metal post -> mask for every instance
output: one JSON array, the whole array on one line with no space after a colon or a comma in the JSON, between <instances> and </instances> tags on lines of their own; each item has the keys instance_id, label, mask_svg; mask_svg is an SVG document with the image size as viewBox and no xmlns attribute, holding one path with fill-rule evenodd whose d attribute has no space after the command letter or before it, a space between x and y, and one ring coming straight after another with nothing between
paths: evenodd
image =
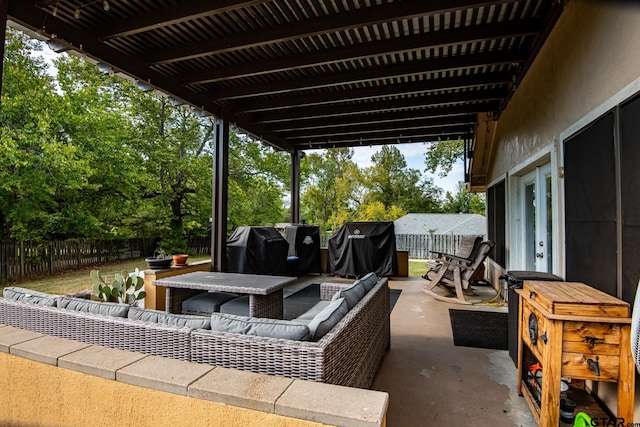
<instances>
[{"instance_id":1,"label":"metal post","mask_svg":"<svg viewBox=\"0 0 640 427\"><path fill-rule=\"evenodd\" d=\"M296 224L300 223L300 162L302 158L302 151L295 149L291 154L292 167L291 168L291 195L290 218L291 224Z\"/></svg>"},{"instance_id":2,"label":"metal post","mask_svg":"<svg viewBox=\"0 0 640 427\"><path fill-rule=\"evenodd\" d=\"M228 160L229 138L229 126L227 121L220 119L216 120L215 131L215 139L213 165L212 206L211 241L212 267L212 271L223 272L227 271L226 241L227 237L228 189Z\"/></svg>"}]
</instances>

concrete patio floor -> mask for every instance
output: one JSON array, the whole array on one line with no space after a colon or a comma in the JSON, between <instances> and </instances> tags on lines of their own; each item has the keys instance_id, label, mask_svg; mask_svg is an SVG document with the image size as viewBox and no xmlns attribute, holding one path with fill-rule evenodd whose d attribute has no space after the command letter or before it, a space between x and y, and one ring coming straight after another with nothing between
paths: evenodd
<instances>
[{"instance_id":1,"label":"concrete patio floor","mask_svg":"<svg viewBox=\"0 0 640 427\"><path fill-rule=\"evenodd\" d=\"M507 311L506 306L501 307L477 305L466 306L438 301L419 290L427 283L422 278L390 278L390 288L403 290L391 314L391 346L384 358L371 389L389 392L390 398L387 420L387 427L424 426L489 426L493 427L534 426L535 422L523 398L516 394L516 368L507 351L454 346L448 308ZM318 283L319 277L302 278L295 287L314 282ZM482 288L478 292L489 293L480 295L481 299L490 299L494 294L491 289ZM321 281L335 281L334 277L323 277Z\"/></svg>"}]
</instances>

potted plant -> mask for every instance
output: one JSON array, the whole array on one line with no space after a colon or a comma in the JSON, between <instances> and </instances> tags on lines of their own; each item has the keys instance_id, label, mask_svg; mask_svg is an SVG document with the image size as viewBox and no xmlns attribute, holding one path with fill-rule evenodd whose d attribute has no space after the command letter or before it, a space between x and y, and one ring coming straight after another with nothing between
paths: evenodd
<instances>
[{"instance_id":1,"label":"potted plant","mask_svg":"<svg viewBox=\"0 0 640 427\"><path fill-rule=\"evenodd\" d=\"M173 257L165 254L161 249L160 251L156 252L156 256L149 258L145 258L145 262L147 262L148 267L152 270L157 270L170 268L173 261Z\"/></svg>"},{"instance_id":2,"label":"potted plant","mask_svg":"<svg viewBox=\"0 0 640 427\"><path fill-rule=\"evenodd\" d=\"M98 293L98 298L106 302L111 302L122 303L132 305L146 296L146 292L142 290L144 285L144 279L139 274L139 270L136 268L135 272L130 274L125 270L115 274L113 284L107 283L106 277L101 274L98 270L91 270L90 277L99 283L94 284L93 289Z\"/></svg>"},{"instance_id":3,"label":"potted plant","mask_svg":"<svg viewBox=\"0 0 640 427\"><path fill-rule=\"evenodd\" d=\"M182 266L186 265L188 257L187 252L188 248L187 239L182 234L177 231L175 231L164 237L159 246L161 252L168 254L172 254L173 266Z\"/></svg>"},{"instance_id":4,"label":"potted plant","mask_svg":"<svg viewBox=\"0 0 640 427\"><path fill-rule=\"evenodd\" d=\"M173 265L176 266L183 266L187 265L188 256L190 256L187 254L174 254L173 257Z\"/></svg>"}]
</instances>

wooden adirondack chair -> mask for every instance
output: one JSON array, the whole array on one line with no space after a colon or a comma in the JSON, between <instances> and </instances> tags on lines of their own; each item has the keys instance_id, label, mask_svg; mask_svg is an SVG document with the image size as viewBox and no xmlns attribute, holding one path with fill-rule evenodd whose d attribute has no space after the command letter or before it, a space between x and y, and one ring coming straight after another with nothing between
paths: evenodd
<instances>
[{"instance_id":1,"label":"wooden adirondack chair","mask_svg":"<svg viewBox=\"0 0 640 427\"><path fill-rule=\"evenodd\" d=\"M482 238L478 236L466 236L466 235L461 238L458 248L452 256L459 258L467 259L471 260L475 257L482 241ZM435 259L426 261L426 266L433 270L439 268L442 264L442 260L450 259L451 254L440 252L430 252L436 256Z\"/></svg>"},{"instance_id":2,"label":"wooden adirondack chair","mask_svg":"<svg viewBox=\"0 0 640 427\"><path fill-rule=\"evenodd\" d=\"M428 281L427 285L421 290L434 298L443 301L464 304L472 304L465 300L464 291L468 289L473 281L480 280L484 273L484 261L494 246L494 242L490 241L484 241L479 245L476 255L471 259L460 258L452 255L442 259L440 268L428 271L424 278ZM440 285L455 289L456 297L446 297L433 292L433 288Z\"/></svg>"}]
</instances>

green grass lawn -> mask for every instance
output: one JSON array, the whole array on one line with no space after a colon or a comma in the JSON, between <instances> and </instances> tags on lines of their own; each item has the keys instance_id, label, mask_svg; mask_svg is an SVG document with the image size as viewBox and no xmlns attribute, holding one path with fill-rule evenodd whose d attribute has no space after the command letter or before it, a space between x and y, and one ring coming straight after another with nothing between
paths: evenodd
<instances>
[{"instance_id":1,"label":"green grass lawn","mask_svg":"<svg viewBox=\"0 0 640 427\"><path fill-rule=\"evenodd\" d=\"M110 283L115 273L124 270L128 272L133 272L137 268L141 270L146 270L147 266L143 258L136 259L99 265L89 268L61 273L53 276L24 281L19 283L11 284L11 286L18 286L42 292L63 295L89 291L93 292L93 287L94 283L90 277L90 271L97 268L103 275L107 276L107 279ZM426 273L427 269L424 259L415 261L409 260L409 276L414 277L421 277ZM189 256L189 263L210 259L209 255ZM0 290L4 287L0 285Z\"/></svg>"},{"instance_id":2,"label":"green grass lawn","mask_svg":"<svg viewBox=\"0 0 640 427\"><path fill-rule=\"evenodd\" d=\"M425 275L428 270L428 269L425 263L425 260L409 260L409 276L412 277L421 277Z\"/></svg>"},{"instance_id":3,"label":"green grass lawn","mask_svg":"<svg viewBox=\"0 0 640 427\"><path fill-rule=\"evenodd\" d=\"M98 269L103 275L107 276L107 281L111 282L115 273L124 270L128 272L133 272L137 268L141 270L147 269L147 265L143 258L139 258L125 261L92 266L85 269L70 271L54 275L12 284L9 286L18 286L42 292L61 295L72 294L85 291L90 291L93 293L93 287L94 283L90 277L91 270ZM189 263L211 259L210 255L189 256ZM7 286L0 286L1 289Z\"/></svg>"}]
</instances>

